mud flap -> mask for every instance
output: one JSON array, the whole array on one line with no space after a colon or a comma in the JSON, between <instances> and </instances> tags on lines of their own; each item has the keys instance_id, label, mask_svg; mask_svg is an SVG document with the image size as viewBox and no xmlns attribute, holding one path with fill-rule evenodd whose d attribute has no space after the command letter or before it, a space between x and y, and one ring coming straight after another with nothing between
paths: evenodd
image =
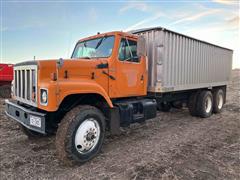
<instances>
[{"instance_id":1,"label":"mud flap","mask_svg":"<svg viewBox=\"0 0 240 180\"><path fill-rule=\"evenodd\" d=\"M113 135L119 135L120 133L120 118L119 109L116 107L114 107L110 109L110 133Z\"/></svg>"}]
</instances>

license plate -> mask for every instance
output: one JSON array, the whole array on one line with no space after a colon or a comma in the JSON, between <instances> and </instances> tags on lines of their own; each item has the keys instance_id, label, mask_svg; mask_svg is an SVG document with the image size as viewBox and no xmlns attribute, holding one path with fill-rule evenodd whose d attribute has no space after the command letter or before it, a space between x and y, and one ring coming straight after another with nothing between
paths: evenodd
<instances>
[{"instance_id":1,"label":"license plate","mask_svg":"<svg viewBox=\"0 0 240 180\"><path fill-rule=\"evenodd\" d=\"M35 126L41 128L41 118L34 116L30 115L30 125Z\"/></svg>"}]
</instances>

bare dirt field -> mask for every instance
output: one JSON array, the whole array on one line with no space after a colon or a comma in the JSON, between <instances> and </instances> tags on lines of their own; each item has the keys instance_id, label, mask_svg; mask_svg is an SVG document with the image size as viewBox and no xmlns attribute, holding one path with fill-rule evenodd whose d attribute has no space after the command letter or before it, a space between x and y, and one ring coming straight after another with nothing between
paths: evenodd
<instances>
[{"instance_id":1,"label":"bare dirt field","mask_svg":"<svg viewBox=\"0 0 240 180\"><path fill-rule=\"evenodd\" d=\"M190 179L209 179L240 179L240 70L233 72L232 82L228 89L227 98L227 102L221 114L215 114L209 118L203 119L190 116L186 108L180 110L174 109L167 113L159 112L157 118L150 120L143 124L136 124L124 129L120 136L107 136L104 143L102 151L97 157L81 166L66 167L59 162L56 156L56 151L54 141L56 137L43 138L37 140L29 140L20 130L16 122L12 120L7 119L4 113L3 99L0 100L0 179L107 179Z\"/></svg>"}]
</instances>

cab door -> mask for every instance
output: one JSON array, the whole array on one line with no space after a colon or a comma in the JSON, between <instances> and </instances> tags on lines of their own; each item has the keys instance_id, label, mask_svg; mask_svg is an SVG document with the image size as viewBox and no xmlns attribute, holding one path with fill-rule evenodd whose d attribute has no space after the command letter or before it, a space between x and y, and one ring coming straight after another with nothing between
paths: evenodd
<instances>
[{"instance_id":1,"label":"cab door","mask_svg":"<svg viewBox=\"0 0 240 180\"><path fill-rule=\"evenodd\" d=\"M124 97L139 96L146 95L147 83L147 78L146 63L144 58L141 58L137 56L137 39L131 38L122 37L120 40L118 51L118 56L115 63L116 68L116 79L115 90L116 92L115 97Z\"/></svg>"}]
</instances>

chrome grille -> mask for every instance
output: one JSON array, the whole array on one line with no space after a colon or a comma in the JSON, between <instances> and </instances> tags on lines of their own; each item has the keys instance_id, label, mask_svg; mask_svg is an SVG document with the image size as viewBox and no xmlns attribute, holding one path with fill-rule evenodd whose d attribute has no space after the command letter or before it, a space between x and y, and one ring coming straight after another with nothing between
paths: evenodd
<instances>
[{"instance_id":1,"label":"chrome grille","mask_svg":"<svg viewBox=\"0 0 240 180\"><path fill-rule=\"evenodd\" d=\"M37 106L37 66L35 65L28 65L26 66L18 66L14 67L14 91L13 89L15 99L19 101L33 106Z\"/></svg>"}]
</instances>

